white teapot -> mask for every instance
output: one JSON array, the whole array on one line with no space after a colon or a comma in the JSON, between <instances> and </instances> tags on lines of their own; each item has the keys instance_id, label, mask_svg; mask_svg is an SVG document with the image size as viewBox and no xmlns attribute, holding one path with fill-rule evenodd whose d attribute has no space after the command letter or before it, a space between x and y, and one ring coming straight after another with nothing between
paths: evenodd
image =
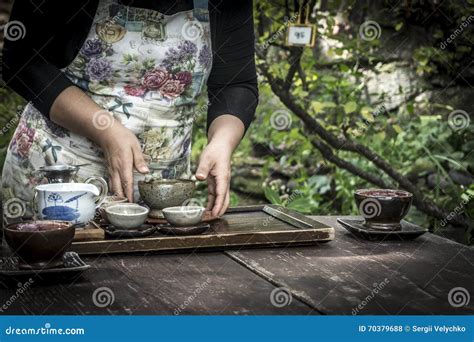
<instances>
[{"instance_id":1,"label":"white teapot","mask_svg":"<svg viewBox=\"0 0 474 342\"><path fill-rule=\"evenodd\" d=\"M108 192L108 187L106 182L102 178L94 177L90 179L99 182L101 186L100 191L97 186L87 183L61 183L43 184L35 187L35 197L34 195L35 208L40 219L45 220L56 220L73 222L78 225L84 225L89 221L93 219L95 215L96 208L100 206L104 200Z\"/></svg>"}]
</instances>

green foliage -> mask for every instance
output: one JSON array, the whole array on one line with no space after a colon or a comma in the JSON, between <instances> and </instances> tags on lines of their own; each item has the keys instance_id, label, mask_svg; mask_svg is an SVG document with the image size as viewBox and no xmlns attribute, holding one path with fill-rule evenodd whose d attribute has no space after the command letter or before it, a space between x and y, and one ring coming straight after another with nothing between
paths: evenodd
<instances>
[{"instance_id":1,"label":"green foliage","mask_svg":"<svg viewBox=\"0 0 474 342\"><path fill-rule=\"evenodd\" d=\"M466 187L456 184L449 175L449 171L473 172L474 160L472 153L474 148L472 124L459 132L448 125L447 114L455 109L445 104L419 100L415 100L400 86L391 95L404 97L405 101L396 106L392 105L392 99L382 90L368 94L366 84L370 72L390 74L395 71L392 64L380 57L381 39L365 41L357 36L359 26L349 27L346 31L334 33L336 12L339 17L348 18L353 8L349 5L342 9L338 5L317 14L319 43L331 41L324 58L317 46L315 50L306 48L302 56L301 65L305 74L304 81L297 73L291 87L291 92L300 106L306 109L325 128L337 136L343 135L369 147L382 157L400 173L407 176L421 188L424 193L442 207L452 210L461 202L467 191ZM289 189L280 183L269 181L265 193L267 199L273 203L292 204L288 199L296 188L299 192L297 204L301 211L317 214L357 214L357 209L353 200L354 189L373 186L326 161L310 144L308 132L304 130L302 122L292 114L292 129L285 131L275 131L268 122L272 114L285 106L276 100L268 84L262 83L261 88L261 99L258 111L258 124L252 128L250 137L254 141L265 142L270 146L276 146L283 152L278 156L267 156L267 169L292 170L288 184L293 183L293 188ZM440 20L432 21L434 40L414 48L409 67L427 80L426 89L430 87L430 77L444 72L446 77L452 77L449 61L456 65L470 56L468 63L472 62L472 50L461 43L468 37L458 37L455 44L446 49L440 48L440 41L457 27L464 12L452 4L446 4L460 20L455 24ZM265 29L258 39L262 47L272 34L284 25L284 2L279 9L272 4L261 5L255 15L258 27ZM267 62L274 77L285 79L290 66L287 48L277 46L283 44L283 37L267 50ZM392 28L383 27L383 36L390 31L403 35L410 25L416 25L407 16L404 8L393 7L393 18L383 18L388 22L392 21ZM336 150L337 155L363 169L391 181L371 163L355 154ZM425 225L436 223L430 218L412 209L410 219ZM424 4L420 1L414 1L413 16L428 16L433 11L422 11ZM433 174L436 183L434 189L427 185L427 177ZM420 94L424 89L416 89Z\"/></svg>"},{"instance_id":2,"label":"green foliage","mask_svg":"<svg viewBox=\"0 0 474 342\"><path fill-rule=\"evenodd\" d=\"M19 96L11 92L5 87L0 87L0 156L0 167L3 167L6 151L8 145L12 135L17 125L23 108L24 102Z\"/></svg>"}]
</instances>

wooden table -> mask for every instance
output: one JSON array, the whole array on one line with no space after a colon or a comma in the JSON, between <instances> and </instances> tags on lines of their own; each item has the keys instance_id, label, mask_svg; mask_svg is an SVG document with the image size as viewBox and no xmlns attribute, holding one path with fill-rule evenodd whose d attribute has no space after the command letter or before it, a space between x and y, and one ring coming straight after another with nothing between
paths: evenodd
<instances>
[{"instance_id":1,"label":"wooden table","mask_svg":"<svg viewBox=\"0 0 474 342\"><path fill-rule=\"evenodd\" d=\"M288 314L293 315L348 314L393 314L474 314L473 298L467 306L456 308L448 302L448 293L454 288L461 287L474 297L474 249L429 233L412 242L370 242L358 240L336 223L336 217L317 216L313 218L336 228L336 240L315 246L283 248L252 249L210 253L117 255L83 258L94 267L75 279L61 284L34 283L22 294L15 296L16 288L0 289L0 314L204 314ZM114 298L113 303L104 307L96 306L93 301L94 291L103 291L105 287ZM2 303L9 303L6 309L1 307Z\"/></svg>"}]
</instances>

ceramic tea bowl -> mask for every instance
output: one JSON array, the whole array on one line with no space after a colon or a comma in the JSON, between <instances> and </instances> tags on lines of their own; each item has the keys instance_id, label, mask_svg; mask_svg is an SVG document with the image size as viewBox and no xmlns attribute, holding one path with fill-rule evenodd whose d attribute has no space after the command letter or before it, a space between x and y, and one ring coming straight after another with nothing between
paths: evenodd
<instances>
[{"instance_id":1,"label":"ceramic tea bowl","mask_svg":"<svg viewBox=\"0 0 474 342\"><path fill-rule=\"evenodd\" d=\"M360 189L355 191L354 195L360 214L365 218L365 224L368 228L382 230L397 230L401 229L400 221L405 217L411 207L413 196L412 194L406 191L393 189Z\"/></svg>"},{"instance_id":2,"label":"ceramic tea bowl","mask_svg":"<svg viewBox=\"0 0 474 342\"><path fill-rule=\"evenodd\" d=\"M194 181L187 179L149 179L147 180L139 181L138 184L139 191L141 198L150 208L150 212L149 216L153 218L163 218L161 209L168 207L184 205L182 204L191 198L195 189L195 185Z\"/></svg>"},{"instance_id":3,"label":"ceramic tea bowl","mask_svg":"<svg viewBox=\"0 0 474 342\"><path fill-rule=\"evenodd\" d=\"M204 207L196 206L177 206L173 207L169 207L162 210L164 216L169 223L176 226L190 226L195 225L201 222L205 209Z\"/></svg>"},{"instance_id":4,"label":"ceramic tea bowl","mask_svg":"<svg viewBox=\"0 0 474 342\"><path fill-rule=\"evenodd\" d=\"M72 222L58 221L30 221L9 225L4 229L5 237L7 243L15 254L20 258L20 267L23 268L37 269L55 267L62 264L62 256L70 245L74 237L75 231L75 226Z\"/></svg>"},{"instance_id":5,"label":"ceramic tea bowl","mask_svg":"<svg viewBox=\"0 0 474 342\"><path fill-rule=\"evenodd\" d=\"M107 220L105 209L110 206L113 205L121 203L127 203L128 201L129 200L125 197L118 196L114 195L110 196L106 196L104 200L98 209L98 211L101 216L102 220Z\"/></svg>"},{"instance_id":6,"label":"ceramic tea bowl","mask_svg":"<svg viewBox=\"0 0 474 342\"><path fill-rule=\"evenodd\" d=\"M148 216L149 210L148 208L132 203L118 203L120 204L109 205L105 210L106 215L109 222L115 227L121 229L131 229L138 228L143 225Z\"/></svg>"}]
</instances>

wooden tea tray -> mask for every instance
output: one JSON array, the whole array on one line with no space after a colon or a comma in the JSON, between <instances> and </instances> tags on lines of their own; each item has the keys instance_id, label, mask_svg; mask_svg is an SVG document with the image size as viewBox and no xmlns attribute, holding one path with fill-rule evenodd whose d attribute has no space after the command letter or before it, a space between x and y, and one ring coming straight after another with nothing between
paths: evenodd
<instances>
[{"instance_id":1,"label":"wooden tea tray","mask_svg":"<svg viewBox=\"0 0 474 342\"><path fill-rule=\"evenodd\" d=\"M72 241L85 241L98 240L102 240L105 238L105 234L104 230L99 227L96 223L92 222L85 227L83 228L76 228L75 233L74 240Z\"/></svg>"},{"instance_id":2,"label":"wooden tea tray","mask_svg":"<svg viewBox=\"0 0 474 342\"><path fill-rule=\"evenodd\" d=\"M122 239L105 239L94 241L74 241L70 250L79 253L80 255L143 252L175 252L195 250L221 250L235 248L264 247L277 247L295 245L304 245L330 241L334 239L334 228L309 218L295 211L274 205L261 205L257 206L251 206L230 208L223 217L210 223L211 227L208 231L200 235L176 236L162 235L159 231L147 237Z\"/></svg>"}]
</instances>

